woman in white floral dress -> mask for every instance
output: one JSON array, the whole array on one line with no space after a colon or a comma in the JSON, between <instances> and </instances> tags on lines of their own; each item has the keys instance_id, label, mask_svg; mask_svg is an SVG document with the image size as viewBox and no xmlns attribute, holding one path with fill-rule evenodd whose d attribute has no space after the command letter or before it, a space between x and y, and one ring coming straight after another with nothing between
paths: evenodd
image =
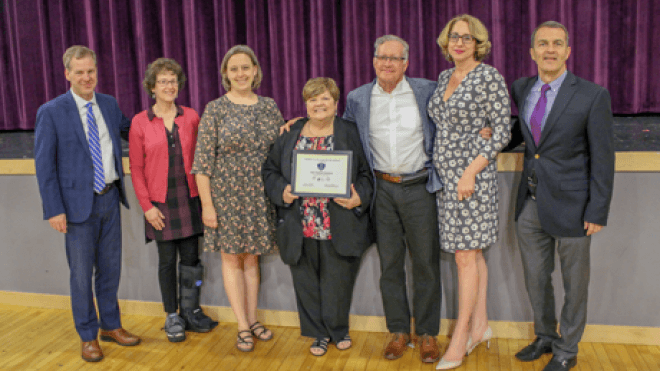
<instances>
[{"instance_id":1,"label":"woman in white floral dress","mask_svg":"<svg viewBox=\"0 0 660 371\"><path fill-rule=\"evenodd\" d=\"M438 370L458 367L462 362L463 357L481 342L488 341L492 335L486 312L487 266L481 250L496 242L498 237L498 199L496 158L499 151L507 145L510 139L510 102L505 81L496 69L481 62L490 52L487 30L479 20L469 15L461 15L451 20L439 36L438 42L446 58L455 63L455 67L440 73L437 89L429 102L428 110L437 127L433 159L434 166L439 170L445 188L437 193L438 211L442 249L455 254L458 273L459 316L449 347L438 365ZM485 140L479 135L479 131L488 126L492 128L492 138Z\"/></svg>"}]
</instances>

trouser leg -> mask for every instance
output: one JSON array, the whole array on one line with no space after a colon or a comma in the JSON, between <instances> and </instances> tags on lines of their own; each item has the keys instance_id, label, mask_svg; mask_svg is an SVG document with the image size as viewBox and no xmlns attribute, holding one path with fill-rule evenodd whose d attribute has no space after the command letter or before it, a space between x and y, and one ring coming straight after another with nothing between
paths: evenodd
<instances>
[{"instance_id":1,"label":"trouser leg","mask_svg":"<svg viewBox=\"0 0 660 371\"><path fill-rule=\"evenodd\" d=\"M349 316L355 281L360 263L360 257L348 257L339 255L336 251L331 241L320 241L320 293L321 301L322 321L330 336L331 340L336 343L345 337L349 331Z\"/></svg>"},{"instance_id":2,"label":"trouser leg","mask_svg":"<svg viewBox=\"0 0 660 371\"><path fill-rule=\"evenodd\" d=\"M408 302L406 286L406 278L404 266L406 248L403 227L396 203L397 185L378 179L376 183L377 191L374 206L377 246L380 262L381 271L380 286L387 327L391 333L410 333L411 328L410 323L411 317Z\"/></svg>"},{"instance_id":3,"label":"trouser leg","mask_svg":"<svg viewBox=\"0 0 660 371\"><path fill-rule=\"evenodd\" d=\"M516 232L520 249L527 292L532 306L534 318L534 328L536 336L548 340L558 339L556 314L554 292L551 275L555 268L554 263L555 239L543 230L539 220L536 202L528 198L516 223Z\"/></svg>"},{"instance_id":4,"label":"trouser leg","mask_svg":"<svg viewBox=\"0 0 660 371\"><path fill-rule=\"evenodd\" d=\"M84 342L91 341L97 338L99 326L93 294L92 281L96 258L96 243L97 229L95 220L91 218L82 223L67 223L67 232L65 236L65 242L67 259L70 270L70 295L74 322L76 330Z\"/></svg>"},{"instance_id":5,"label":"trouser leg","mask_svg":"<svg viewBox=\"0 0 660 371\"><path fill-rule=\"evenodd\" d=\"M558 238L558 245L557 249L560 260L565 295L560 320L560 330L561 338L553 343L553 353L565 357L572 357L578 354L578 344L586 327L587 309L588 287L590 279L590 247L591 237L584 237L568 238L564 237Z\"/></svg>"},{"instance_id":6,"label":"trouser leg","mask_svg":"<svg viewBox=\"0 0 660 371\"><path fill-rule=\"evenodd\" d=\"M320 244L318 240L304 238L300 260L294 265L290 265L296 298L300 321L301 335L314 338L318 338L329 337L329 334L323 322L322 314L321 301L320 271Z\"/></svg>"},{"instance_id":7,"label":"trouser leg","mask_svg":"<svg viewBox=\"0 0 660 371\"><path fill-rule=\"evenodd\" d=\"M119 287L121 271L122 241L119 190L115 187L103 196L94 196L99 206L99 220L100 218L98 248L95 277L95 290L99 313L101 330L113 330L121 327L120 315L117 292Z\"/></svg>"},{"instance_id":8,"label":"trouser leg","mask_svg":"<svg viewBox=\"0 0 660 371\"><path fill-rule=\"evenodd\" d=\"M402 200L399 203L399 209L409 250L412 263L413 289L413 315L415 319L415 332L419 335L425 334L434 336L438 334L440 325L441 295L439 258L440 250L436 200L434 195L426 191L425 182L405 186Z\"/></svg>"},{"instance_id":9,"label":"trouser leg","mask_svg":"<svg viewBox=\"0 0 660 371\"><path fill-rule=\"evenodd\" d=\"M157 244L159 258L158 271L158 276L162 299L165 312L170 313L176 313L178 308L177 295L177 275L176 268L177 264L176 259L177 254L176 253L177 249L174 241L158 241Z\"/></svg>"}]
</instances>

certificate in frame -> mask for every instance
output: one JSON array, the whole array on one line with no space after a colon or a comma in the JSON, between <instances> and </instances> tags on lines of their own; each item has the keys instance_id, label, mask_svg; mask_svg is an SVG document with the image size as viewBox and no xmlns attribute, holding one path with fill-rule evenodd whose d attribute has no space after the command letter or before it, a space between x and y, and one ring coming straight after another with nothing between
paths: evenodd
<instances>
[{"instance_id":1,"label":"certificate in frame","mask_svg":"<svg viewBox=\"0 0 660 371\"><path fill-rule=\"evenodd\" d=\"M292 194L304 197L327 197L332 198L336 197L345 198L351 198L351 187L352 151L299 150L294 150L292 160Z\"/></svg>"}]
</instances>

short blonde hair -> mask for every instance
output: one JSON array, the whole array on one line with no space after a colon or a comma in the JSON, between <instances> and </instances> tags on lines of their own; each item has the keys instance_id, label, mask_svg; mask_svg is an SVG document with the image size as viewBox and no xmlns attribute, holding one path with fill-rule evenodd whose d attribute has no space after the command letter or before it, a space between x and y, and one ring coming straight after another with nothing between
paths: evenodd
<instances>
[{"instance_id":1,"label":"short blonde hair","mask_svg":"<svg viewBox=\"0 0 660 371\"><path fill-rule=\"evenodd\" d=\"M463 14L455 17L449 21L440 34L437 40L438 45L440 46L444 56L448 61L453 62L453 59L448 51L449 35L455 24L460 21L465 21L468 25L471 35L476 39L474 59L478 61L481 61L487 57L491 49L491 44L488 31L481 21L475 17L467 14Z\"/></svg>"},{"instance_id":2,"label":"short blonde hair","mask_svg":"<svg viewBox=\"0 0 660 371\"><path fill-rule=\"evenodd\" d=\"M84 46L80 45L75 45L68 48L65 52L63 56L63 62L66 69L70 71L70 63L73 58L77 59L81 59L89 56L93 59L95 66L97 62L96 59L96 55L94 51Z\"/></svg>"},{"instance_id":3,"label":"short blonde hair","mask_svg":"<svg viewBox=\"0 0 660 371\"><path fill-rule=\"evenodd\" d=\"M311 78L313 79L308 80L303 88L302 94L304 101L306 101L312 98L324 93L326 91L328 91L336 103L338 100L340 95L340 91L336 83L332 78L323 77Z\"/></svg>"},{"instance_id":4,"label":"short blonde hair","mask_svg":"<svg viewBox=\"0 0 660 371\"><path fill-rule=\"evenodd\" d=\"M261 68L259 63L254 52L251 48L246 45L236 45L229 50L225 55L222 61L220 70L222 77L222 84L226 91L230 91L231 87L231 84L227 75L228 62L231 57L237 54L244 54L248 56L251 60L252 64L257 67L257 73L253 80L252 85L252 89L256 89L260 86L263 76Z\"/></svg>"}]
</instances>

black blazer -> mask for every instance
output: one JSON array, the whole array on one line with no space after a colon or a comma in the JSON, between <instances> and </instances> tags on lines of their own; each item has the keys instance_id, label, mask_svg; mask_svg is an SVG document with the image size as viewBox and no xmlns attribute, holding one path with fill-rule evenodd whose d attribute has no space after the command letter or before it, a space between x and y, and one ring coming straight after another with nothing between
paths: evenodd
<instances>
[{"instance_id":1,"label":"black blazer","mask_svg":"<svg viewBox=\"0 0 660 371\"><path fill-rule=\"evenodd\" d=\"M534 140L524 117L526 99L538 77L527 77L516 80L512 87L512 98L519 109L519 117L514 124L512 141L508 148L514 148L524 139L525 149L523 174L518 192L515 217L517 221L522 210L528 191L527 179L534 168L538 179L536 195L540 223L547 233L563 237L579 237L585 235L584 221L606 226L612 193L615 161L612 112L609 92L604 88L568 72L546 121L538 146L534 145Z\"/></svg>"},{"instance_id":2,"label":"black blazer","mask_svg":"<svg viewBox=\"0 0 660 371\"><path fill-rule=\"evenodd\" d=\"M361 200L361 205L351 210L346 209L331 200L328 205L330 217L331 241L337 253L343 256L359 257L371 244L369 229L369 208L373 190L373 182L370 169L363 151L356 125L339 117L334 118L334 150L351 150L353 154L352 161L352 176L353 184ZM303 232L300 208L301 198L288 205L284 203L282 194L286 186L291 184L292 154L301 131L307 119L299 120L291 126L290 131L278 137L262 168L262 173L266 194L277 207L277 240L282 260L287 264L294 265L298 263L302 252Z\"/></svg>"}]
</instances>

